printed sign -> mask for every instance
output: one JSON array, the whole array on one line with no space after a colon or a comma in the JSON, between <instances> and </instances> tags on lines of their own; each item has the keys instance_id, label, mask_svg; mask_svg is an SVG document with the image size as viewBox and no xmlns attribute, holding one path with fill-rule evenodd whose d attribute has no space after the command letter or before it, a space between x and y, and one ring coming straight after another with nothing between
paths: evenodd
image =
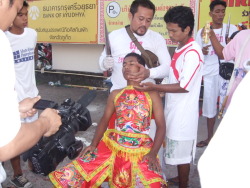
<instances>
[{"instance_id":1,"label":"printed sign","mask_svg":"<svg viewBox=\"0 0 250 188\"><path fill-rule=\"evenodd\" d=\"M109 0L99 0L99 5L100 9L99 16L99 43L105 43L105 30L104 23L105 21L109 32L123 27L129 24L128 14L129 12L130 6L133 0L115 0L117 1ZM163 17L167 11L170 7L175 6L181 5L191 7L195 16L197 16L198 12L196 0L177 0L179 1L173 0L158 0L156 1L151 1L155 4L156 10L156 12L153 20L151 24L150 29L160 33L166 40L166 42L169 46L173 46L177 45L175 44L169 39L168 34L166 29L166 25L163 19Z\"/></svg>"},{"instance_id":2,"label":"printed sign","mask_svg":"<svg viewBox=\"0 0 250 188\"><path fill-rule=\"evenodd\" d=\"M38 33L38 42L51 43L97 43L98 33L98 0L83 0L79 1L63 0L37 0L35 1L29 1L29 27L35 29Z\"/></svg>"},{"instance_id":3,"label":"printed sign","mask_svg":"<svg viewBox=\"0 0 250 188\"><path fill-rule=\"evenodd\" d=\"M249 23L250 15L250 0L225 0L227 3L226 14L224 19L224 23L227 23L228 21L229 15L230 13L230 23L235 25L242 24L249 28L250 28L250 21ZM209 7L211 0L210 1L206 0L200 0L200 4L199 23L199 28L201 28L205 26L206 21L212 21L210 16L209 15L209 11L210 11Z\"/></svg>"}]
</instances>

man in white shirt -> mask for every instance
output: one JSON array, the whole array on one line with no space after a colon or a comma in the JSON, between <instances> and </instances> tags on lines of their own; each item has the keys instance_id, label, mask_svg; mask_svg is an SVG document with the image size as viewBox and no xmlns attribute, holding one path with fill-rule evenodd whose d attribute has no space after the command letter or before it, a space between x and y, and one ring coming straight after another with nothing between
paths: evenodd
<instances>
[{"instance_id":1,"label":"man in white shirt","mask_svg":"<svg viewBox=\"0 0 250 188\"><path fill-rule=\"evenodd\" d=\"M10 26L17 14L21 9L23 4L23 0L1 0L0 3L0 69L0 87L1 85L0 100L1 106L0 111L0 115L2 122L0 128L0 161L6 161L18 155L27 150L37 143L42 136L49 136L57 132L61 123L61 118L54 109L47 109L42 112L38 120L31 123L27 123L21 124L20 119L34 115L37 111L33 109L33 105L41 98L37 97L32 99L30 98L25 99L18 104L16 93L14 89L15 80L14 63L12 51L8 40L3 32ZM6 177L6 174L0 162L0 183L4 181Z\"/></svg>"},{"instance_id":2,"label":"man in white shirt","mask_svg":"<svg viewBox=\"0 0 250 188\"><path fill-rule=\"evenodd\" d=\"M18 13L11 26L5 33L10 42L10 43L14 57L14 63L16 79L15 88L16 93L17 91L18 102L19 102L26 98L30 97L32 98L38 96L38 90L36 86L35 71L35 55L37 39L37 34L35 30L27 27L28 23L28 9L29 5L25 0L22 9ZM9 181L16 187L23 187L27 188L32 187L31 183L23 174L21 167L21 159L20 155L19 155L11 159L11 163L13 170L13 178ZM27 123L32 122L38 119L38 112L34 116L21 119L22 123Z\"/></svg>"},{"instance_id":3,"label":"man in white shirt","mask_svg":"<svg viewBox=\"0 0 250 188\"><path fill-rule=\"evenodd\" d=\"M220 96L220 105L221 105L226 94L227 86L229 81L224 79L219 76L219 58L214 49L215 44L212 39L213 38L219 41L221 45L226 46L226 35L227 25L222 22L224 18L227 5L225 1L215 0L210 3L210 10L209 14L212 18L212 22L211 27L213 31L213 35L210 36L210 42L207 44L204 43L202 39L203 33L203 29L200 29L197 34L196 39L197 43L201 46L205 59L204 61L203 76L204 89L203 98L203 103L202 112L203 116L207 117L207 137L205 140L201 141L197 144L197 147L202 147L207 146L213 135L213 134L217 111L218 96ZM230 24L229 36L237 30L236 26ZM220 60L222 62L224 60Z\"/></svg>"},{"instance_id":4,"label":"man in white shirt","mask_svg":"<svg viewBox=\"0 0 250 188\"><path fill-rule=\"evenodd\" d=\"M155 7L153 3L149 0L134 0L131 5L129 15L130 25L129 29L133 32L134 35L145 50L149 50L155 54L158 57L160 65L156 68L146 69L134 75L131 75L131 77L138 81L141 81L150 78L152 82L154 78L164 78L168 75L170 63L171 59L168 51L165 39L158 33L148 29L150 26L154 16L155 11ZM106 53L105 48L102 53L99 61L100 68L104 71L112 69L111 81L113 86L112 85L111 91L116 89L120 89L126 87L126 81L122 75L122 68L123 58L129 53L133 52L141 54L140 50L138 49L129 36L125 28L121 28L110 33L109 37L112 57L106 57Z\"/></svg>"},{"instance_id":5,"label":"man in white shirt","mask_svg":"<svg viewBox=\"0 0 250 188\"><path fill-rule=\"evenodd\" d=\"M164 111L165 115L167 132L166 133L166 144L165 163L172 165L177 165L178 171L178 177L171 178L171 182L179 183L179 188L187 188L191 162L194 158L195 154L198 124L198 105L202 74L203 60L203 55L200 46L196 43L192 37L192 33L194 26L194 16L190 7L176 6L168 10L164 17L167 27L170 39L174 42L178 42L178 46L176 49L171 62L168 84L164 84L142 83L140 88L134 87L141 91L150 91L152 90L166 93L165 98L165 106Z\"/></svg>"}]
</instances>

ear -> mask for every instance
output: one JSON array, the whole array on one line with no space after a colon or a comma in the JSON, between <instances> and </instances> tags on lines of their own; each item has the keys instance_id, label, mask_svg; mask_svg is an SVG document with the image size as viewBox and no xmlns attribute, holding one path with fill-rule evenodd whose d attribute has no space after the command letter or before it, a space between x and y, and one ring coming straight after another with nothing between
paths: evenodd
<instances>
[{"instance_id":1,"label":"ear","mask_svg":"<svg viewBox=\"0 0 250 188\"><path fill-rule=\"evenodd\" d=\"M209 15L211 18L212 16L212 12L210 10Z\"/></svg>"},{"instance_id":2,"label":"ear","mask_svg":"<svg viewBox=\"0 0 250 188\"><path fill-rule=\"evenodd\" d=\"M130 11L128 14L129 21L131 22L133 17L132 13Z\"/></svg>"},{"instance_id":3,"label":"ear","mask_svg":"<svg viewBox=\"0 0 250 188\"><path fill-rule=\"evenodd\" d=\"M190 30L190 26L187 26L184 30L185 33L189 34Z\"/></svg>"}]
</instances>

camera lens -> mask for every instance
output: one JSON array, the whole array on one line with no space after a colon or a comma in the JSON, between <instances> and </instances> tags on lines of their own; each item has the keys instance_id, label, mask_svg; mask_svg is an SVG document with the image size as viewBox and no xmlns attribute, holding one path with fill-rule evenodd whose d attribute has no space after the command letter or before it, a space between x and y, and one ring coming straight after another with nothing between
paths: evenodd
<instances>
[{"instance_id":1,"label":"camera lens","mask_svg":"<svg viewBox=\"0 0 250 188\"><path fill-rule=\"evenodd\" d=\"M68 147L67 152L68 157L71 161L72 160L78 156L82 150L83 146L83 143L81 141L77 140L75 143Z\"/></svg>"}]
</instances>

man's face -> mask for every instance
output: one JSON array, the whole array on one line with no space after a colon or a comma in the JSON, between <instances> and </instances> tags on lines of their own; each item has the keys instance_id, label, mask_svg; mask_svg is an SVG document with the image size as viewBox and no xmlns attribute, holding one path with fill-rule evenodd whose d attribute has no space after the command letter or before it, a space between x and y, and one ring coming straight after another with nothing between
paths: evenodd
<instances>
[{"instance_id":1,"label":"man's face","mask_svg":"<svg viewBox=\"0 0 250 188\"><path fill-rule=\"evenodd\" d=\"M131 73L137 73L139 70L138 64L139 64L136 57L132 56L128 56L130 57L126 57L123 62L123 66L122 70L124 78L127 80L128 80L128 75Z\"/></svg>"},{"instance_id":2,"label":"man's face","mask_svg":"<svg viewBox=\"0 0 250 188\"><path fill-rule=\"evenodd\" d=\"M12 23L16 16L18 12L19 12L23 5L23 0L14 0L14 2L10 7L10 1L8 0L2 0L2 4L0 6L0 29L4 31L7 30Z\"/></svg>"},{"instance_id":3,"label":"man's face","mask_svg":"<svg viewBox=\"0 0 250 188\"><path fill-rule=\"evenodd\" d=\"M209 14L211 16L213 23L218 24L222 24L225 16L225 12L226 8L224 6L220 5L216 5L213 10L214 11L210 11Z\"/></svg>"},{"instance_id":4,"label":"man's face","mask_svg":"<svg viewBox=\"0 0 250 188\"><path fill-rule=\"evenodd\" d=\"M17 15L13 23L13 25L15 28L24 29L26 26L27 28L28 20L28 9L27 7L23 7L17 14Z\"/></svg>"},{"instance_id":5,"label":"man's face","mask_svg":"<svg viewBox=\"0 0 250 188\"><path fill-rule=\"evenodd\" d=\"M134 17L130 12L129 15L130 23L130 27L132 31L133 32L140 36L143 36L146 32L149 27L150 27L152 19L153 19L153 10L143 7L139 6L137 11L134 15Z\"/></svg>"},{"instance_id":6,"label":"man's face","mask_svg":"<svg viewBox=\"0 0 250 188\"><path fill-rule=\"evenodd\" d=\"M182 28L177 25L179 24L171 23L167 23L166 26L167 26L168 34L170 38L173 42L180 42L182 41L188 36L190 29L189 27L185 28L183 32L182 29Z\"/></svg>"}]
</instances>

